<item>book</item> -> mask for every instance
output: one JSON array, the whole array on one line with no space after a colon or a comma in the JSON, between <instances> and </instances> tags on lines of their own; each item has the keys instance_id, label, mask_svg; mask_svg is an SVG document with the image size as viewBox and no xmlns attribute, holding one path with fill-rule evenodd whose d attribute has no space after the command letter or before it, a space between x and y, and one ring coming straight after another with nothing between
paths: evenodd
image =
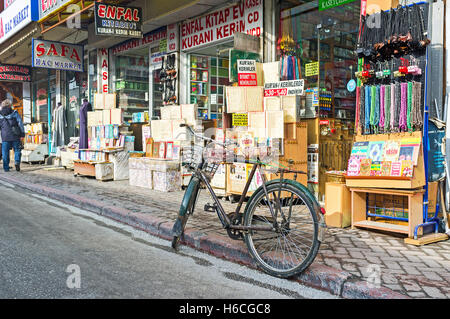
<instances>
[{"instance_id":1,"label":"book","mask_svg":"<svg viewBox=\"0 0 450 319\"><path fill-rule=\"evenodd\" d=\"M382 161L383 150L385 141L381 141L379 142L370 142L369 144L368 157L373 161L378 162Z\"/></svg>"},{"instance_id":2,"label":"book","mask_svg":"<svg viewBox=\"0 0 450 319\"><path fill-rule=\"evenodd\" d=\"M390 175L393 176L401 176L402 161L396 161L391 163L391 171Z\"/></svg>"},{"instance_id":3,"label":"book","mask_svg":"<svg viewBox=\"0 0 450 319\"><path fill-rule=\"evenodd\" d=\"M371 169L371 165L372 161L369 157L369 159L361 159L360 162L360 176L370 176Z\"/></svg>"},{"instance_id":4,"label":"book","mask_svg":"<svg viewBox=\"0 0 450 319\"><path fill-rule=\"evenodd\" d=\"M357 157L351 156L348 162L347 176L359 176L360 172L360 162L361 160Z\"/></svg>"},{"instance_id":5,"label":"book","mask_svg":"<svg viewBox=\"0 0 450 319\"><path fill-rule=\"evenodd\" d=\"M379 161L372 161L371 166L370 172L370 176L380 176L381 174L381 162Z\"/></svg>"},{"instance_id":6,"label":"book","mask_svg":"<svg viewBox=\"0 0 450 319\"><path fill-rule=\"evenodd\" d=\"M383 155L383 160L392 162L398 160L400 148L400 144L399 141L393 140L388 140L390 141L386 141L384 148Z\"/></svg>"},{"instance_id":7,"label":"book","mask_svg":"<svg viewBox=\"0 0 450 319\"><path fill-rule=\"evenodd\" d=\"M381 176L390 176L391 172L391 161L382 161L381 166Z\"/></svg>"},{"instance_id":8,"label":"book","mask_svg":"<svg viewBox=\"0 0 450 319\"><path fill-rule=\"evenodd\" d=\"M411 160L404 160L400 163L402 163L401 168L401 176L408 177L412 177L413 175L413 161Z\"/></svg>"},{"instance_id":9,"label":"book","mask_svg":"<svg viewBox=\"0 0 450 319\"><path fill-rule=\"evenodd\" d=\"M369 142L355 142L353 145L351 153L351 157L354 157L362 159L363 158L367 158Z\"/></svg>"},{"instance_id":10,"label":"book","mask_svg":"<svg viewBox=\"0 0 450 319\"><path fill-rule=\"evenodd\" d=\"M419 152L421 143L421 138L419 137L417 138L406 138L401 140L401 145L400 149L399 160L412 160L414 165L417 165L418 157Z\"/></svg>"}]
</instances>

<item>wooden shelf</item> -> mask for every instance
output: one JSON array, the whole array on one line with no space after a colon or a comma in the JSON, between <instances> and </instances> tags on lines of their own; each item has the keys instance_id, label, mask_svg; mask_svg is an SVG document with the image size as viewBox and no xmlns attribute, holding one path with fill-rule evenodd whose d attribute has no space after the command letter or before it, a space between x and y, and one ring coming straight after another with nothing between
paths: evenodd
<instances>
[{"instance_id":1,"label":"wooden shelf","mask_svg":"<svg viewBox=\"0 0 450 319\"><path fill-rule=\"evenodd\" d=\"M388 223L380 222L365 220L366 221L362 221L354 223L353 226L356 227L366 228L380 230L395 232L399 233L408 234L409 230L408 226L394 224Z\"/></svg>"}]
</instances>

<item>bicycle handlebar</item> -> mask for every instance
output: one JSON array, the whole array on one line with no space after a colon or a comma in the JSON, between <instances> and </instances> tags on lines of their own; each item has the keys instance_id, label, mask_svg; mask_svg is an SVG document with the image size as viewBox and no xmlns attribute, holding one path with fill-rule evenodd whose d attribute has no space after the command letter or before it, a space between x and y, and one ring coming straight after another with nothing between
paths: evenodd
<instances>
[{"instance_id":1,"label":"bicycle handlebar","mask_svg":"<svg viewBox=\"0 0 450 319\"><path fill-rule=\"evenodd\" d=\"M179 127L186 127L190 133L196 137L200 138L209 142L214 143L221 146L225 148L229 145L235 144L234 145L238 146L240 145L235 142L229 143L221 143L214 140L210 138L204 136L200 134L195 133L195 132L190 125L182 123Z\"/></svg>"}]
</instances>

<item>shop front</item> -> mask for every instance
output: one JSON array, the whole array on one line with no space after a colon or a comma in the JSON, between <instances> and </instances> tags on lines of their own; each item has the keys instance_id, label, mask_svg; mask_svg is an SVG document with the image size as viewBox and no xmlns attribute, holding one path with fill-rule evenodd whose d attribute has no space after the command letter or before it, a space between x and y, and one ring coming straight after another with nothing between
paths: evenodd
<instances>
[{"instance_id":1,"label":"shop front","mask_svg":"<svg viewBox=\"0 0 450 319\"><path fill-rule=\"evenodd\" d=\"M183 22L180 29L182 60L180 90L183 94L185 103L197 104L198 112L197 116L202 119L209 119L218 120L218 126L221 126L222 118L225 108L225 87L230 85L230 69L237 67L230 61L230 57L236 54L234 50L234 33L241 33L250 34L258 37L263 34L263 1L244 1L238 4L226 7L207 14ZM262 63L262 57L259 53L255 53L251 56Z\"/></svg>"},{"instance_id":2,"label":"shop front","mask_svg":"<svg viewBox=\"0 0 450 319\"><path fill-rule=\"evenodd\" d=\"M148 112L150 118L161 118L160 109L162 105L178 103L178 84L176 80L178 68L178 23L169 26L159 28L146 34L140 39L129 39L109 49L109 60L111 79L110 91L116 93L117 106L123 110L124 121L132 121L132 113ZM167 75L168 71L173 72L173 76ZM169 78L175 79L169 82Z\"/></svg>"},{"instance_id":3,"label":"shop front","mask_svg":"<svg viewBox=\"0 0 450 319\"><path fill-rule=\"evenodd\" d=\"M358 36L360 16L360 1L355 1L335 7L319 10L318 2L314 0L294 7L291 1L280 1L280 16L278 29L277 52L280 62L280 80L294 80L300 78L304 80L305 95L302 99L301 117L308 122L308 168L309 172L308 183L309 188L317 194L320 200L324 200L325 190L325 184L337 171L341 172L346 170L355 129L356 91L356 80L355 73L358 69L358 58L355 51Z\"/></svg>"}]
</instances>

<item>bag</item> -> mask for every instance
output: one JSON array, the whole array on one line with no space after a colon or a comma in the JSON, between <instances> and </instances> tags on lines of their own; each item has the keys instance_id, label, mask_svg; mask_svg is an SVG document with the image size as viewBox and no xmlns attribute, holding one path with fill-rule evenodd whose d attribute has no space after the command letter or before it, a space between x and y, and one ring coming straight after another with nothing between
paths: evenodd
<instances>
[{"instance_id":1,"label":"bag","mask_svg":"<svg viewBox=\"0 0 450 319\"><path fill-rule=\"evenodd\" d=\"M19 139L23 137L22 135L23 135L21 130L17 123L17 121L15 121L15 125L11 125L10 121L5 117L2 117L8 124L10 128L13 135Z\"/></svg>"}]
</instances>

